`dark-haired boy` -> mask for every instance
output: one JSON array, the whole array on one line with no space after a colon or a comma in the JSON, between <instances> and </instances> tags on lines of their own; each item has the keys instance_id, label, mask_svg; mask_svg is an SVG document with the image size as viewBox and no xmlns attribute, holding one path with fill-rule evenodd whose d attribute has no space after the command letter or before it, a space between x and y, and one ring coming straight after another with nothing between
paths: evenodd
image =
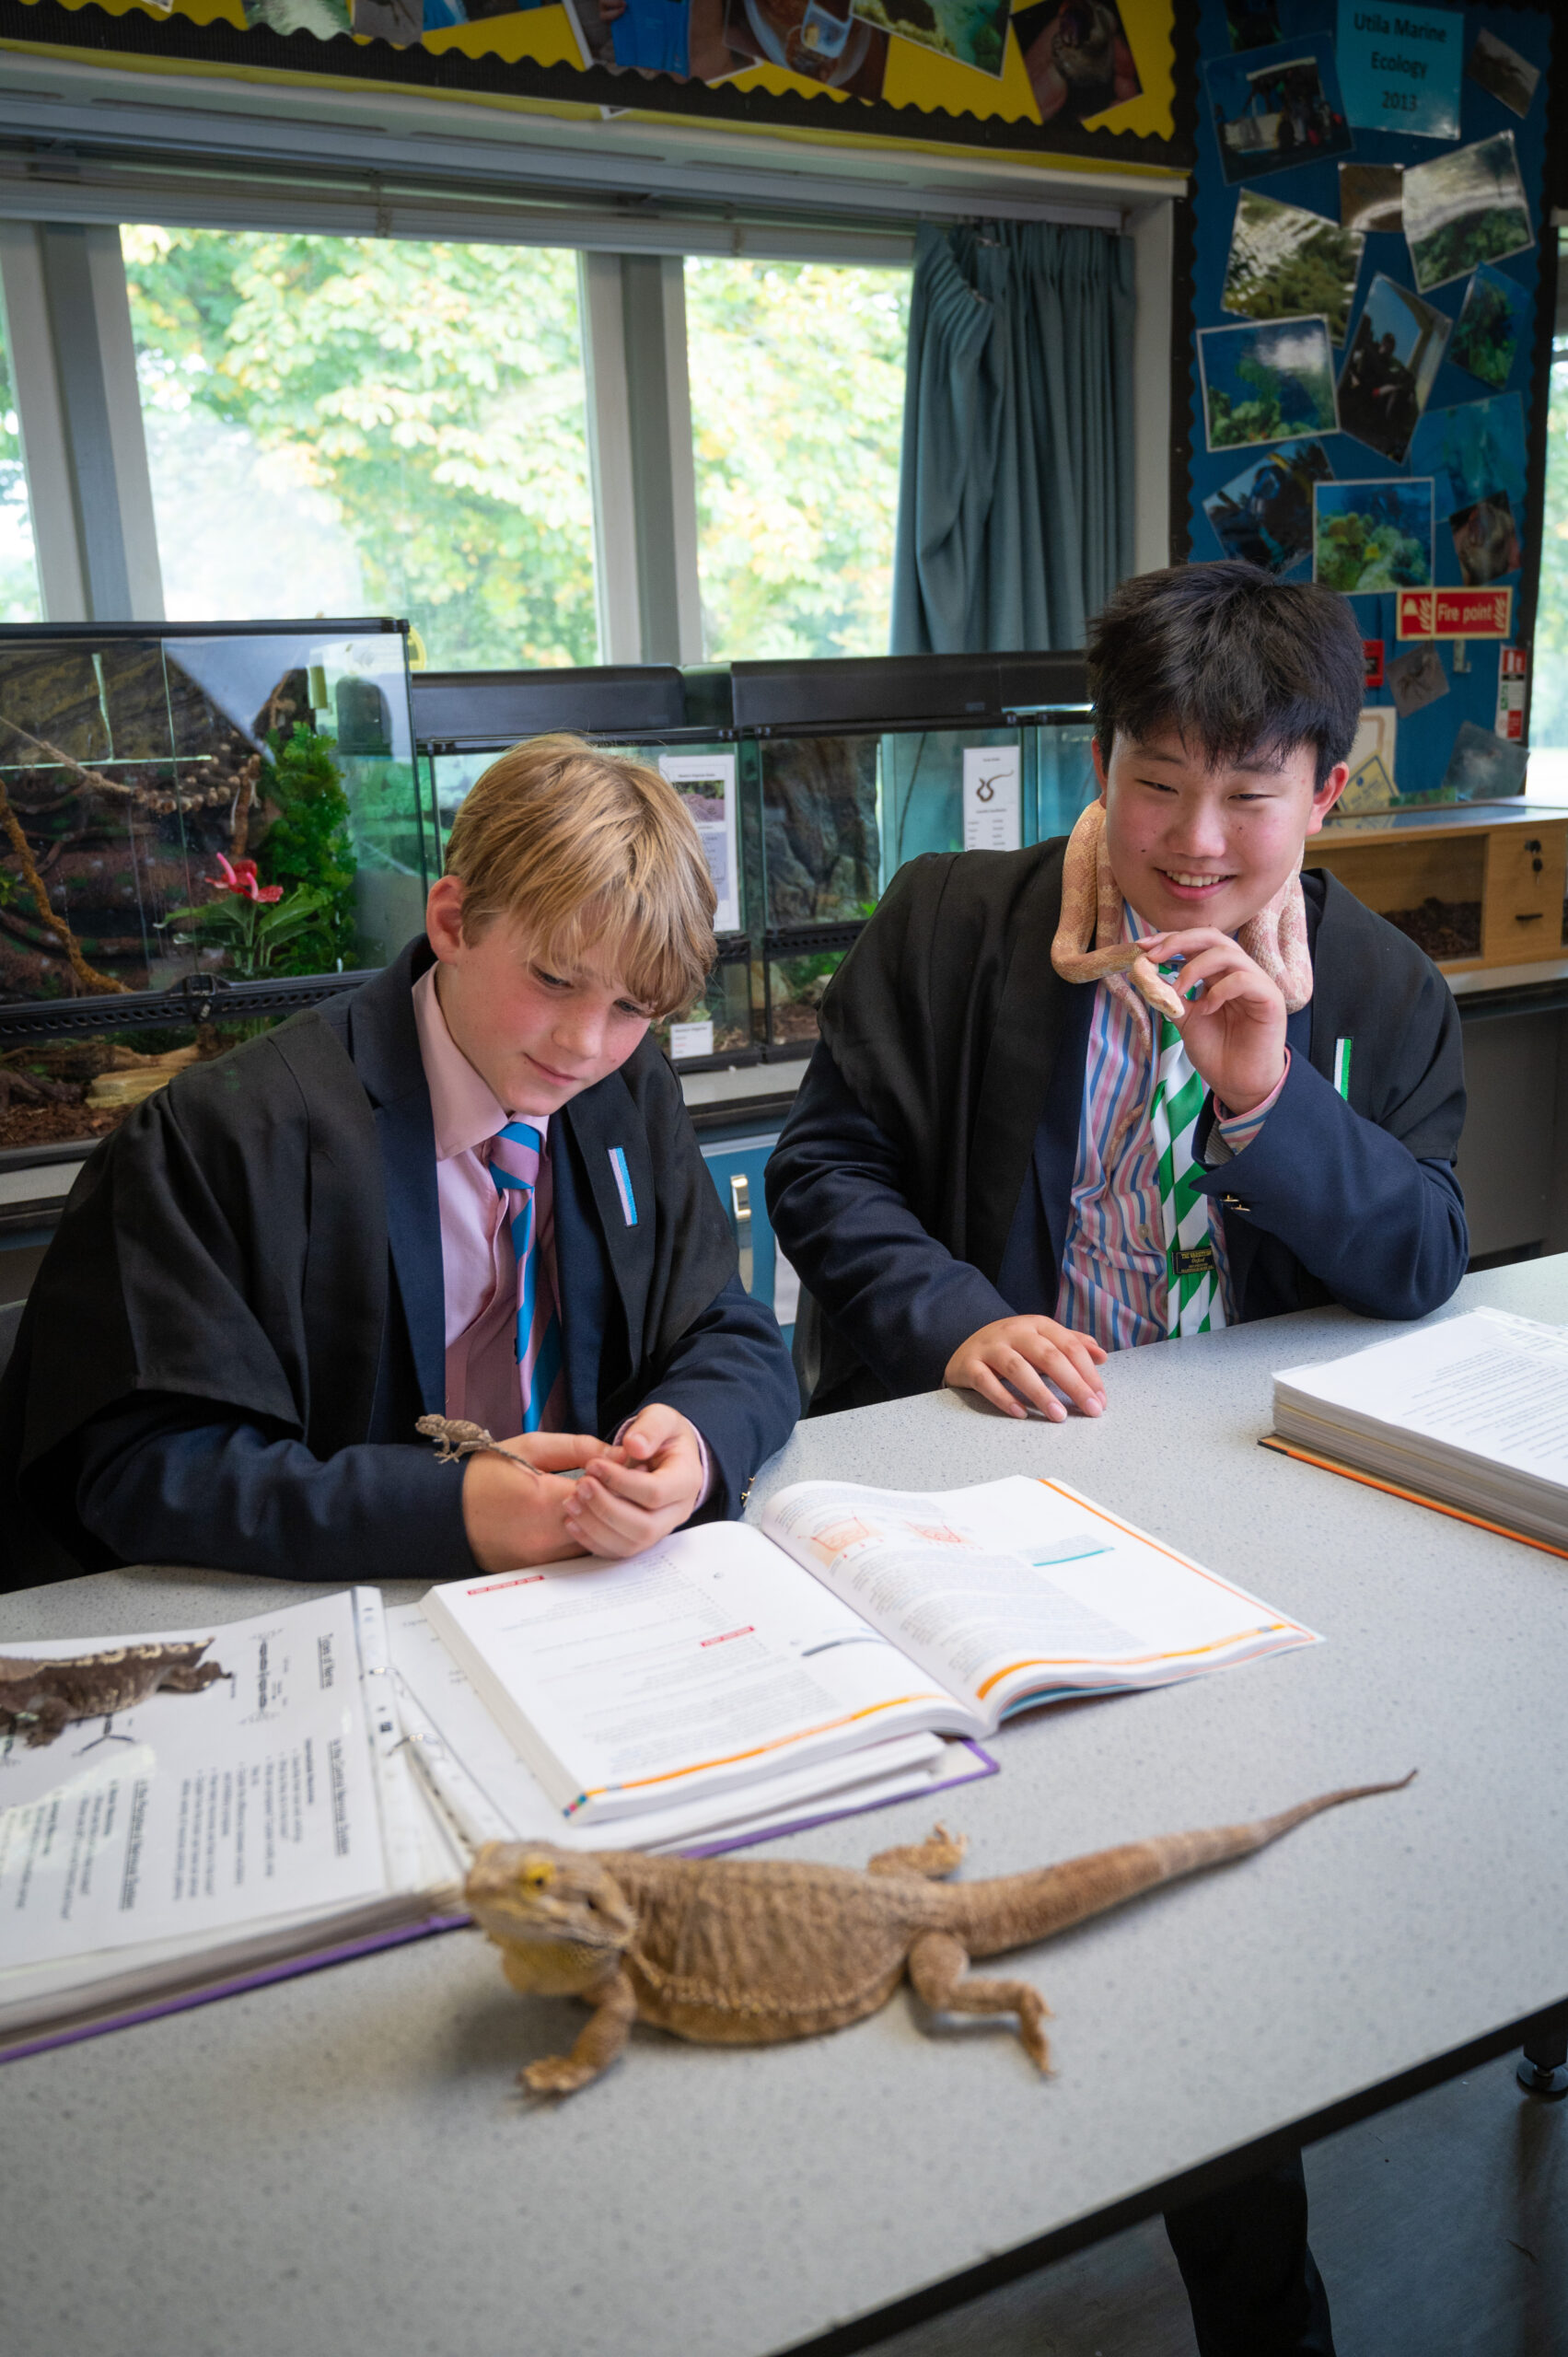
<instances>
[{"instance_id":1,"label":"dark-haired boy","mask_svg":"<svg viewBox=\"0 0 1568 2357\"><path fill-rule=\"evenodd\" d=\"M1283 892L1342 788L1365 681L1361 638L1346 600L1229 561L1151 574L1122 585L1093 628L1088 649L1106 846L1127 941L1149 935L1156 961L1181 959L1190 1008L1175 1042L1109 985L1065 981L1051 962L1062 902L1063 841L1005 854L929 855L902 869L823 1001L822 1038L768 1172L767 1197L778 1238L819 1310L820 1372L811 1405L818 1413L947 1385L974 1389L1010 1416L1101 1412L1107 1352L1190 1330L1175 1255L1208 1274L1202 1323L1213 1327L1336 1300L1376 1318L1417 1318L1446 1300L1465 1269L1469 1242L1453 1163L1465 1111L1458 1018L1446 983L1420 950L1319 870L1301 878L1312 994L1296 1011L1234 936ZM1330 2350L1327 2305L1307 2251L1299 2168L1171 2221L1204 2352ZM1157 1085L1202 1103L1163 1169L1152 1116ZM1172 1178L1208 1203L1207 1235L1176 1232Z\"/></svg>"}]
</instances>

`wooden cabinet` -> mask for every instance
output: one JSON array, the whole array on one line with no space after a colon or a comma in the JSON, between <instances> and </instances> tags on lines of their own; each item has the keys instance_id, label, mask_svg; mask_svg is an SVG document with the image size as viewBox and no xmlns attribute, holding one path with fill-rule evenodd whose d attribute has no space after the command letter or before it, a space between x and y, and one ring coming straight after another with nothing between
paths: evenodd
<instances>
[{"instance_id":1,"label":"wooden cabinet","mask_svg":"<svg viewBox=\"0 0 1568 2357\"><path fill-rule=\"evenodd\" d=\"M1324 867L1358 898L1417 939L1445 971L1454 973L1565 959L1565 899L1568 895L1568 811L1523 803L1439 807L1333 819L1307 844L1306 865Z\"/></svg>"}]
</instances>

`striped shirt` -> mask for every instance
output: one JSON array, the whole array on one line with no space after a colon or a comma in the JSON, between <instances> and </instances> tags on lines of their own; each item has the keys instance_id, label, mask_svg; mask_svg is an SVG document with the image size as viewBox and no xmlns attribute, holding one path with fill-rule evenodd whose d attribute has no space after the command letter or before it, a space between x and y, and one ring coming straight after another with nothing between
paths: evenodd
<instances>
[{"instance_id":1,"label":"striped shirt","mask_svg":"<svg viewBox=\"0 0 1568 2357\"><path fill-rule=\"evenodd\" d=\"M1093 1337L1110 1351L1167 1339L1167 1262L1150 1105L1157 1072L1157 1019L1150 1009L1132 1007L1104 981L1097 985L1091 1019L1071 1205L1055 1312L1058 1322ZM1211 1163L1238 1154L1255 1140L1283 1084L1283 1076L1272 1093L1244 1118L1217 1118L1214 1128L1224 1152L1210 1144ZM1235 1311L1220 1207L1211 1200L1210 1231L1226 1322L1234 1322ZM1150 931L1124 903L1123 940L1146 938Z\"/></svg>"}]
</instances>

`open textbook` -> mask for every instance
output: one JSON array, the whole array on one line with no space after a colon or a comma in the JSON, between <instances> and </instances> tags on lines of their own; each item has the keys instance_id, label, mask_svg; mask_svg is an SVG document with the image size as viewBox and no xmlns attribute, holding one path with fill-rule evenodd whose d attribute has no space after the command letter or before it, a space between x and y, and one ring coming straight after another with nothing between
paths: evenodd
<instances>
[{"instance_id":1,"label":"open textbook","mask_svg":"<svg viewBox=\"0 0 1568 2357\"><path fill-rule=\"evenodd\" d=\"M562 1816L419 1607L394 1608L387 1615L400 1713L412 1758L466 1852L491 1840L546 1840L561 1847L589 1850L605 1844L601 1829ZM903 1800L924 1798L995 1773L995 1762L975 1744L916 1734L871 1743L851 1755L780 1769L757 1784L678 1794L614 1831L618 1845L706 1855Z\"/></svg>"},{"instance_id":2,"label":"open textbook","mask_svg":"<svg viewBox=\"0 0 1568 2357\"><path fill-rule=\"evenodd\" d=\"M1274 1377L1274 1432L1291 1452L1380 1478L1384 1484L1559 1549L1568 1549L1568 1330L1484 1308L1420 1328L1337 1360L1283 1371Z\"/></svg>"},{"instance_id":3,"label":"open textbook","mask_svg":"<svg viewBox=\"0 0 1568 2357\"><path fill-rule=\"evenodd\" d=\"M1073 1692L1153 1687L1312 1641L1314 1633L1056 1481L1013 1478L948 1493L903 1493L835 1482L803 1482L774 1494L754 1526L712 1525L677 1534L628 1562L481 1576L433 1588L421 1608L563 1822L593 1827L637 1817L913 1734L984 1737L1012 1711Z\"/></svg>"}]
</instances>

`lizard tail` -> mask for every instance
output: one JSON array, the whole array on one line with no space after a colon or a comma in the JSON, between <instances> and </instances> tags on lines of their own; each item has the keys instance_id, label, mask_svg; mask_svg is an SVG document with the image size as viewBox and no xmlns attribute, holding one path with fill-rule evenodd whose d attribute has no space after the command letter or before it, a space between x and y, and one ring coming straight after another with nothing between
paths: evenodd
<instances>
[{"instance_id":1,"label":"lizard tail","mask_svg":"<svg viewBox=\"0 0 1568 2357\"><path fill-rule=\"evenodd\" d=\"M975 1884L946 1886L941 1929L955 1933L971 1956L993 1955L1033 1943L1111 1909L1145 1891L1217 1864L1246 1856L1272 1843L1312 1817L1347 1802L1406 1788L1416 1771L1400 1780L1335 1790L1262 1819L1125 1844L1035 1871Z\"/></svg>"}]
</instances>

